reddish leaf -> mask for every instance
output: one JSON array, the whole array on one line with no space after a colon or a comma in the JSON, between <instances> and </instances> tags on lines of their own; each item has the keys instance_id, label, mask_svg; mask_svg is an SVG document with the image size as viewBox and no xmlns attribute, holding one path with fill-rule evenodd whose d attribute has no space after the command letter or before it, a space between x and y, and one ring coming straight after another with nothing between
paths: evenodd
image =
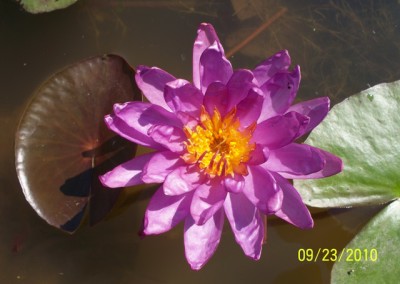
<instances>
[{"instance_id":1,"label":"reddish leaf","mask_svg":"<svg viewBox=\"0 0 400 284\"><path fill-rule=\"evenodd\" d=\"M105 125L103 118L105 114L111 113L113 104L134 100L140 100L141 96L134 80L134 71L121 57L114 55L106 55L89 59L73 65L52 76L37 90L22 117L16 136L16 169L22 188L27 200L40 216L50 224L69 232L74 232L81 222L87 208L89 207L89 223L94 224L104 218L114 205L122 189L105 189L98 180L98 176L132 157L136 150L136 145L114 135Z\"/></svg>"}]
</instances>

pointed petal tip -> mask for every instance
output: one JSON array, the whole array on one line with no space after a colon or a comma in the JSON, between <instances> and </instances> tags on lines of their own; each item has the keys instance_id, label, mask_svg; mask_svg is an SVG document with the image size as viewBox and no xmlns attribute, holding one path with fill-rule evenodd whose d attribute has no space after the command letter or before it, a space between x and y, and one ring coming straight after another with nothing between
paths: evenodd
<instances>
[{"instance_id":1,"label":"pointed petal tip","mask_svg":"<svg viewBox=\"0 0 400 284\"><path fill-rule=\"evenodd\" d=\"M190 266L192 270L197 271L198 271L203 267L205 263L196 263L198 262L192 263L188 260Z\"/></svg>"},{"instance_id":2,"label":"pointed petal tip","mask_svg":"<svg viewBox=\"0 0 400 284\"><path fill-rule=\"evenodd\" d=\"M339 173L343 171L344 169L344 165L343 161L340 157L336 157L338 158L338 172L336 173L331 174L334 175Z\"/></svg>"},{"instance_id":3,"label":"pointed petal tip","mask_svg":"<svg viewBox=\"0 0 400 284\"><path fill-rule=\"evenodd\" d=\"M145 65L138 65L135 70L137 74L140 73L145 70L149 69L151 68Z\"/></svg>"},{"instance_id":4,"label":"pointed petal tip","mask_svg":"<svg viewBox=\"0 0 400 284\"><path fill-rule=\"evenodd\" d=\"M286 59L287 66L288 65L292 64L291 63L291 58L288 50L286 49L284 49L279 51L272 57L278 58L282 58Z\"/></svg>"},{"instance_id":5,"label":"pointed petal tip","mask_svg":"<svg viewBox=\"0 0 400 284\"><path fill-rule=\"evenodd\" d=\"M298 225L292 224L299 228L305 230L312 229L314 226L314 221L311 216L309 220L308 220L309 222L302 225L296 226Z\"/></svg>"},{"instance_id":6,"label":"pointed petal tip","mask_svg":"<svg viewBox=\"0 0 400 284\"><path fill-rule=\"evenodd\" d=\"M304 229L312 229L314 226L314 222L312 218L311 221Z\"/></svg>"},{"instance_id":7,"label":"pointed petal tip","mask_svg":"<svg viewBox=\"0 0 400 284\"><path fill-rule=\"evenodd\" d=\"M289 56L289 51L286 49L284 49L280 51L281 53L286 55Z\"/></svg>"},{"instance_id":8,"label":"pointed petal tip","mask_svg":"<svg viewBox=\"0 0 400 284\"><path fill-rule=\"evenodd\" d=\"M112 125L114 121L114 118L112 114L109 114L104 116L104 121L107 126L107 127L111 127L109 126Z\"/></svg>"},{"instance_id":9,"label":"pointed petal tip","mask_svg":"<svg viewBox=\"0 0 400 284\"><path fill-rule=\"evenodd\" d=\"M102 185L107 187L106 182L106 177L107 173L103 175L101 175L98 177Z\"/></svg>"},{"instance_id":10,"label":"pointed petal tip","mask_svg":"<svg viewBox=\"0 0 400 284\"><path fill-rule=\"evenodd\" d=\"M198 32L197 30L198 33L202 31L207 31L205 30L215 32L215 30L212 24L203 22L203 23L200 24L198 28Z\"/></svg>"},{"instance_id":11,"label":"pointed petal tip","mask_svg":"<svg viewBox=\"0 0 400 284\"><path fill-rule=\"evenodd\" d=\"M125 107L127 103L115 103L113 106L113 110L115 114L117 114Z\"/></svg>"},{"instance_id":12,"label":"pointed petal tip","mask_svg":"<svg viewBox=\"0 0 400 284\"><path fill-rule=\"evenodd\" d=\"M259 261L261 257L261 249L260 252L256 254L249 255L245 255L252 260L257 261Z\"/></svg>"},{"instance_id":13,"label":"pointed petal tip","mask_svg":"<svg viewBox=\"0 0 400 284\"><path fill-rule=\"evenodd\" d=\"M109 177L111 172L108 172L98 177L101 183L104 187L111 188L120 188L120 186L116 186L114 183L109 181Z\"/></svg>"}]
</instances>

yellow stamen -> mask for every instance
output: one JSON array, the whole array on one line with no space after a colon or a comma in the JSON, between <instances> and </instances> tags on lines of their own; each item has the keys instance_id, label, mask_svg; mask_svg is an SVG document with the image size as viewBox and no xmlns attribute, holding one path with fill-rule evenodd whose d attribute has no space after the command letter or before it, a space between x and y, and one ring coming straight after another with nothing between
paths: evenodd
<instances>
[{"instance_id":1,"label":"yellow stamen","mask_svg":"<svg viewBox=\"0 0 400 284\"><path fill-rule=\"evenodd\" d=\"M256 125L254 123L242 131L239 130L240 126L240 122L236 117L236 108L234 108L222 118L218 110L214 108L212 118L202 105L200 117L200 124L193 129L184 126L184 132L188 139L185 143L187 152L181 157L189 164L197 164L201 169L212 177L219 176L233 175L235 173L243 175L248 175L247 168L245 164L250 158L250 154L255 148L255 143L249 143Z\"/></svg>"}]
</instances>

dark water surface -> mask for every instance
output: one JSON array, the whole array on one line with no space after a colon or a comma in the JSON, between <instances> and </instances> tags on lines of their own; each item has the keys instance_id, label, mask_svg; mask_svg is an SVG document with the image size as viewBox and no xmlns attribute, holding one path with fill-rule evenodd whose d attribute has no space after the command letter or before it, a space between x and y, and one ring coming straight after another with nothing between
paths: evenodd
<instances>
[{"instance_id":1,"label":"dark water surface","mask_svg":"<svg viewBox=\"0 0 400 284\"><path fill-rule=\"evenodd\" d=\"M214 25L226 50L230 50L281 9L287 8L286 12L250 43L230 58L235 68L251 68L264 58L284 48L289 50L294 64L300 64L303 77L298 99L303 100L320 96L329 96L334 104L356 92L376 84L400 79L400 4L396 1L250 1L104 1L81 1L65 10L39 15L31 15L23 12L13 1L1 0L0 5L0 49L2 56L0 67L0 125L2 134L0 140L0 283L285 283L300 281L306 283L329 283L332 262L299 262L298 250L302 248L342 249L375 210L328 210L314 209L315 229L303 231L274 218L269 218L268 239L259 262L248 260L235 242L229 227L225 227L219 248L209 263L199 272L191 271L184 258L182 225L163 235L141 239L136 235L148 200L139 201L121 214L91 228L86 225L73 235L64 234L41 220L25 200L16 176L14 161L14 134L20 117L34 90L49 76L68 65L91 56L107 53L121 54L133 67L139 64L161 67L177 77L191 79L191 58L192 46L199 23L208 21Z\"/></svg>"}]
</instances>

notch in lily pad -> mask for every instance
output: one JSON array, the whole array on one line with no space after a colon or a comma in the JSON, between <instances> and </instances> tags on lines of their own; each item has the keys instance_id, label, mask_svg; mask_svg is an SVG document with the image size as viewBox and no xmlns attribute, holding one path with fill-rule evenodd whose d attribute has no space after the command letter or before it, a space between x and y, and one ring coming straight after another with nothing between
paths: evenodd
<instances>
[{"instance_id":1,"label":"notch in lily pad","mask_svg":"<svg viewBox=\"0 0 400 284\"><path fill-rule=\"evenodd\" d=\"M88 59L68 67L52 76L39 87L22 116L15 139L16 171L26 199L39 215L50 224L67 232L74 232L87 214L91 225L95 224L104 218L114 206L123 189L110 189L103 187L97 177L119 164L132 158L136 152L137 145L115 135L104 125L104 115L110 113L114 104L135 100L141 100L141 95L134 80L134 71L124 59L116 55L105 55Z\"/></svg>"}]
</instances>

